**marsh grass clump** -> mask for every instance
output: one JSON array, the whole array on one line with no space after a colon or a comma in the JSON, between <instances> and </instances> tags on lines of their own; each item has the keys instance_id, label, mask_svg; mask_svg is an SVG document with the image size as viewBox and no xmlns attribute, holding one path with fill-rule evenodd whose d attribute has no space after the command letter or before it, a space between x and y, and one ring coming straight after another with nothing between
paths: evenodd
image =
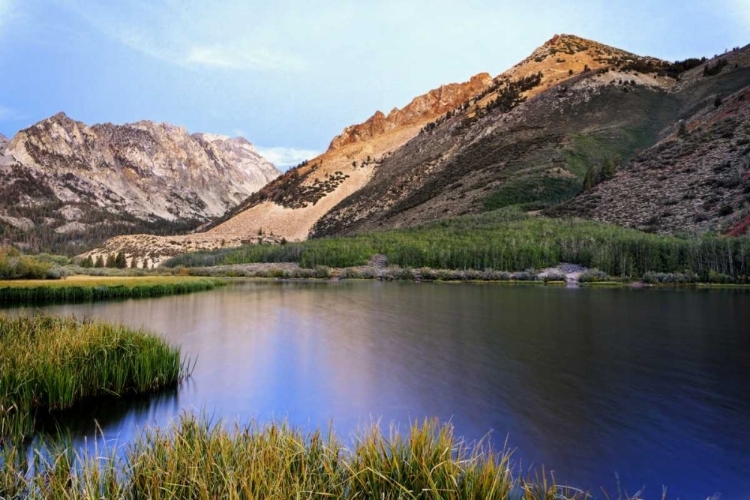
<instances>
[{"instance_id":1,"label":"marsh grass clump","mask_svg":"<svg viewBox=\"0 0 750 500\"><path fill-rule=\"evenodd\" d=\"M147 277L115 278L70 279L61 281L10 281L0 282L0 304L28 304L85 302L103 300L158 297L209 290L226 283L218 279L187 277Z\"/></svg>"},{"instance_id":2,"label":"marsh grass clump","mask_svg":"<svg viewBox=\"0 0 750 500\"><path fill-rule=\"evenodd\" d=\"M0 315L0 442L24 437L33 432L36 412L49 412L67 409L89 397L137 394L156 390L176 384L190 372L188 366L182 361L179 348L172 347L160 338L148 332L99 321L44 315L11 318Z\"/></svg>"},{"instance_id":3,"label":"marsh grass clump","mask_svg":"<svg viewBox=\"0 0 750 500\"><path fill-rule=\"evenodd\" d=\"M556 485L552 477L544 473L522 476L512 463L510 452L495 452L486 442L470 444L455 437L451 425L439 425L434 419L413 425L404 435L394 429L386 436L376 425L358 435L349 448L331 432L303 432L284 423L237 425L230 429L220 422L212 425L205 419L186 414L167 430L148 430L120 455L100 453L104 458L73 455L68 448L54 448L34 455L33 464L11 448L0 458L6 465L0 476L0 498L123 499L157 498L162 500L218 498L286 499L475 500L582 500L590 497L581 491Z\"/></svg>"}]
</instances>

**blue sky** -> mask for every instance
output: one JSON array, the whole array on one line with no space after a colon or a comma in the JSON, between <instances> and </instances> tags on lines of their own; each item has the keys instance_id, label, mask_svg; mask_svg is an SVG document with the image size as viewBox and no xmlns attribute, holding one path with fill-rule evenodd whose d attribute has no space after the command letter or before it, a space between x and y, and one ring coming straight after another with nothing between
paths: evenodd
<instances>
[{"instance_id":1,"label":"blue sky","mask_svg":"<svg viewBox=\"0 0 750 500\"><path fill-rule=\"evenodd\" d=\"M288 165L326 149L332 137L349 124L361 122L379 109L386 112L441 84L465 80L483 70L496 75L522 59L556 33L572 33L635 52L671 60L712 54L750 43L750 0L682 1L564 1L453 1L322 1L62 0L0 0L0 133L8 135L59 111L90 124L100 122L124 123L145 119L182 125L192 131L245 136L277 164Z\"/></svg>"}]
</instances>

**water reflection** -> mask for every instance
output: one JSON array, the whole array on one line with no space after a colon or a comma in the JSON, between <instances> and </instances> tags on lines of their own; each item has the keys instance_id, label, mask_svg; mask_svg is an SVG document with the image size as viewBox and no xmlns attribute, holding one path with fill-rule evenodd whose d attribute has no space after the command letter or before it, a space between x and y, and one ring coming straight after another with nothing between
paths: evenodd
<instances>
[{"instance_id":1,"label":"water reflection","mask_svg":"<svg viewBox=\"0 0 750 500\"><path fill-rule=\"evenodd\" d=\"M288 418L292 423L310 427L327 425L332 419L339 434L346 435L372 419L405 424L408 420L434 416L454 422L458 433L475 440L492 431L498 445L507 437L525 466L543 463L555 471L558 479L593 489L615 487L615 472L631 493L645 484L651 497L659 497L662 483L669 486L672 497L701 499L720 491L724 500L750 498L750 347L750 294L744 292L679 290L605 290L396 283L290 283L250 282L211 292L149 300L48 307L54 312L101 317L160 332L198 361L193 378L175 394L125 404L110 417L110 405L89 408L65 425L80 438L93 436L92 422L96 418L106 435L127 441L146 424L165 424L185 409L203 410L229 420Z\"/></svg>"}]
</instances>

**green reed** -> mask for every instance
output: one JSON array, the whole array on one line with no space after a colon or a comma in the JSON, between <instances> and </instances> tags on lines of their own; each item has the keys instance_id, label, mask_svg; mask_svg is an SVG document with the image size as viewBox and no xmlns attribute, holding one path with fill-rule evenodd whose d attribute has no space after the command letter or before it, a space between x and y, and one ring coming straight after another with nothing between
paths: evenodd
<instances>
[{"instance_id":1,"label":"green reed","mask_svg":"<svg viewBox=\"0 0 750 500\"><path fill-rule=\"evenodd\" d=\"M175 385L189 373L189 368L181 358L180 351L151 333L105 322L43 315L12 318L0 316L0 442L27 437L33 432L36 412L53 411L68 409L88 397L137 394Z\"/></svg>"},{"instance_id":2,"label":"green reed","mask_svg":"<svg viewBox=\"0 0 750 500\"><path fill-rule=\"evenodd\" d=\"M225 283L223 280L186 277L148 277L144 278L71 279L60 281L10 281L0 282L0 304L14 305L19 304L68 303L136 298L149 298L211 290Z\"/></svg>"}]
</instances>

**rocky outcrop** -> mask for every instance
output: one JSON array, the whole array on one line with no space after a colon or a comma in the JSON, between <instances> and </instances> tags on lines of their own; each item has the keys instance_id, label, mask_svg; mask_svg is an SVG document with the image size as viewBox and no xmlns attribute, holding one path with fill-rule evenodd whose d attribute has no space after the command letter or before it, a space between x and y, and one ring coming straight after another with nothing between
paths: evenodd
<instances>
[{"instance_id":1,"label":"rocky outcrop","mask_svg":"<svg viewBox=\"0 0 750 500\"><path fill-rule=\"evenodd\" d=\"M492 84L492 77L487 73L480 73L464 83L456 83L442 86L414 99L402 109L394 108L387 116L379 111L363 123L347 127L342 133L334 138L330 144L329 151L352 143L368 141L398 127L432 120L459 106L487 88Z\"/></svg>"},{"instance_id":2,"label":"rocky outcrop","mask_svg":"<svg viewBox=\"0 0 750 500\"><path fill-rule=\"evenodd\" d=\"M196 133L192 137L199 141L204 141L219 150L225 163L232 166L244 174L245 182L251 191L255 192L280 175L276 167L260 155L256 148L246 139L242 137L231 138L226 136L212 134ZM242 201L248 194L244 194Z\"/></svg>"},{"instance_id":3,"label":"rocky outcrop","mask_svg":"<svg viewBox=\"0 0 750 500\"><path fill-rule=\"evenodd\" d=\"M184 231L225 213L280 174L270 162L266 161L246 139L202 134L190 134L182 127L145 121L124 125L102 124L90 126L71 119L62 112L17 133L5 146L0 175L10 199L0 200L0 214L34 220L36 225L50 229L50 233L71 235L71 239L88 242L102 237L90 237L84 233L96 233L107 237L111 231L132 232L139 229L154 232ZM72 211L79 214L74 221L64 215ZM104 229L105 225L117 225L118 229Z\"/></svg>"}]
</instances>

